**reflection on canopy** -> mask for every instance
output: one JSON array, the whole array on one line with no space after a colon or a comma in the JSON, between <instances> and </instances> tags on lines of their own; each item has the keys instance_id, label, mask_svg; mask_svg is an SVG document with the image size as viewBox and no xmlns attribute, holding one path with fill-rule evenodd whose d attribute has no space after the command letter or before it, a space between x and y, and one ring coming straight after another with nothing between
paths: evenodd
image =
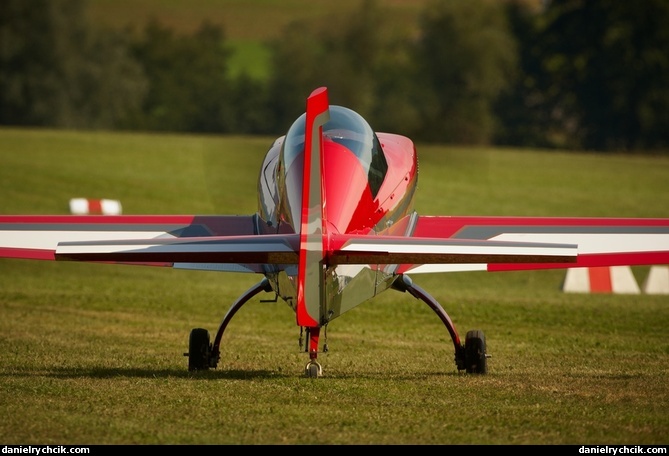
<instances>
[{"instance_id":1,"label":"reflection on canopy","mask_svg":"<svg viewBox=\"0 0 669 456\"><path fill-rule=\"evenodd\" d=\"M387 163L377 136L365 119L355 112L347 108L339 106L330 106L330 119L323 127L323 136L325 141L330 140L344 146L354 154L360 162L367 175L372 195L376 196L387 171ZM283 170L287 171L293 162L299 155L304 153L305 129L306 114L302 114L293 124L288 131L282 147L281 156L284 163Z\"/></svg>"}]
</instances>

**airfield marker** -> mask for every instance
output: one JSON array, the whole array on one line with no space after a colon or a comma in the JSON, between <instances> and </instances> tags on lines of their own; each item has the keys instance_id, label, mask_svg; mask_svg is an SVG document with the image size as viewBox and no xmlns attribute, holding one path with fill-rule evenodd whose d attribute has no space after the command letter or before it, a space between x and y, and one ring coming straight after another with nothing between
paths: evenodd
<instances>
[{"instance_id":1,"label":"airfield marker","mask_svg":"<svg viewBox=\"0 0 669 456\"><path fill-rule=\"evenodd\" d=\"M103 199L74 198L70 200L70 212L75 215L85 215L89 214L106 215L121 215L122 211L121 204L118 200Z\"/></svg>"},{"instance_id":2,"label":"airfield marker","mask_svg":"<svg viewBox=\"0 0 669 456\"><path fill-rule=\"evenodd\" d=\"M647 294L669 294L669 266L665 265L662 266L656 265L651 267L649 273L643 285L643 291Z\"/></svg>"},{"instance_id":3,"label":"airfield marker","mask_svg":"<svg viewBox=\"0 0 669 456\"><path fill-rule=\"evenodd\" d=\"M570 268L566 270L567 272L563 286L563 292L591 293L639 294L640 290L629 266L614 266L612 267Z\"/></svg>"}]
</instances>

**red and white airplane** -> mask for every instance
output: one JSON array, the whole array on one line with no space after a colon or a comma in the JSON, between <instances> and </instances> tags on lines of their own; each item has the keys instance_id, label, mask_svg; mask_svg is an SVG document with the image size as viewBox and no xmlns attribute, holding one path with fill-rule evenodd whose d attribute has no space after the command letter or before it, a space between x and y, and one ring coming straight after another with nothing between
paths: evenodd
<instances>
[{"instance_id":1,"label":"red and white airplane","mask_svg":"<svg viewBox=\"0 0 669 456\"><path fill-rule=\"evenodd\" d=\"M318 88L307 98L305 113L270 147L260 170L258 182L258 212L252 215L194 216L162 215L0 216L0 257L52 260L129 263L185 269L257 273L263 278L234 302L221 322L212 343L208 330L197 327L189 333L188 370L215 369L220 359L220 345L224 331L237 311L258 292L270 292L287 303L295 312L308 357L304 374L312 378L323 375L318 359L320 330L340 315L389 288L408 293L426 303L443 322L453 342L457 370L480 374L487 373L486 341L482 330L469 330L463 342L447 313L431 295L410 280L410 274L482 270L492 271L604 266L669 264L669 219L427 216L420 216L412 209L417 182L417 156L413 141L400 135L375 132L359 114L344 107L329 104L327 88Z\"/></svg>"}]
</instances>

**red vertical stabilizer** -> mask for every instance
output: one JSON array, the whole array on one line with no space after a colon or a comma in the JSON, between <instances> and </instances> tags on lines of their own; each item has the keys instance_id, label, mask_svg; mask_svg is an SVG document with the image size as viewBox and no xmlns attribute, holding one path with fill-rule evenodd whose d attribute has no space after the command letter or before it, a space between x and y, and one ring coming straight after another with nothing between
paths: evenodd
<instances>
[{"instance_id":1,"label":"red vertical stabilizer","mask_svg":"<svg viewBox=\"0 0 669 456\"><path fill-rule=\"evenodd\" d=\"M322 263L324 252L324 244L325 226L323 212L325 204L322 178L323 146L322 127L329 119L329 103L327 89L323 86L313 91L307 100L306 110L305 142L300 237L300 244L297 291L297 309L296 314L298 326L315 327L319 326L321 302L321 282L323 278Z\"/></svg>"}]
</instances>

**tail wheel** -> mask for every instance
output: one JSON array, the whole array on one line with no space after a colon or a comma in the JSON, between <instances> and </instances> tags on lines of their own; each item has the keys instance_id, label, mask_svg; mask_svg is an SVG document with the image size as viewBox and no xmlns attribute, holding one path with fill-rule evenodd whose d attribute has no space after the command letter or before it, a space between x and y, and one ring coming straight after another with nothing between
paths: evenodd
<instances>
[{"instance_id":1,"label":"tail wheel","mask_svg":"<svg viewBox=\"0 0 669 456\"><path fill-rule=\"evenodd\" d=\"M322 376L323 374L322 366L316 361L315 360L311 360L305 367L305 373L306 377L313 378L317 378Z\"/></svg>"},{"instance_id":2,"label":"tail wheel","mask_svg":"<svg viewBox=\"0 0 669 456\"><path fill-rule=\"evenodd\" d=\"M188 371L203 370L207 370L209 367L209 360L211 351L210 336L208 330L201 328L196 328L191 331L189 339L188 366Z\"/></svg>"},{"instance_id":3,"label":"tail wheel","mask_svg":"<svg viewBox=\"0 0 669 456\"><path fill-rule=\"evenodd\" d=\"M467 373L482 374L487 374L487 360L485 334L480 330L471 330L466 334L465 343L465 367Z\"/></svg>"}]
</instances>

